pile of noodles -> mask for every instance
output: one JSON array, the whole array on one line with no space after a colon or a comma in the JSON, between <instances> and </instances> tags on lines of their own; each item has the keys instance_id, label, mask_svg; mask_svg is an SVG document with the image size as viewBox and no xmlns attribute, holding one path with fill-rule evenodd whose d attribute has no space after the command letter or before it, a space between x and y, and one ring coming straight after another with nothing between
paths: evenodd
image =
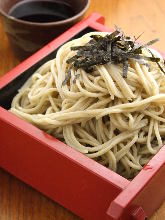
<instances>
[{"instance_id":1,"label":"pile of noodles","mask_svg":"<svg viewBox=\"0 0 165 220\"><path fill-rule=\"evenodd\" d=\"M99 34L97 33L90 33L80 38L67 43L59 49L55 59L46 63L38 69L19 91L13 100L10 111L20 117L26 120L66 143L73 148L112 170L127 178L133 178L142 168L159 150L165 142L165 77L159 68L156 63L147 61L147 65L141 64L130 59L127 78L123 78L123 65L108 64L97 66L95 71L90 74L81 69L75 70L71 68L71 77L66 85L62 85L68 71L70 65L66 63L67 59L75 55L75 51L70 50L70 46L83 45L90 41L90 34ZM146 48L143 52L146 56L151 56ZM102 36L108 33L98 33ZM75 80L76 75L80 76Z\"/></svg>"}]
</instances>

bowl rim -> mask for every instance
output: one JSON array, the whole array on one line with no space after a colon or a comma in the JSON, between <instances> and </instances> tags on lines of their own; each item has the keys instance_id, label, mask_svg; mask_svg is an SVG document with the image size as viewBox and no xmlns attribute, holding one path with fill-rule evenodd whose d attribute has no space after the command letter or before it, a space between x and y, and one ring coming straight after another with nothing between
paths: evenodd
<instances>
[{"instance_id":1,"label":"bowl rim","mask_svg":"<svg viewBox=\"0 0 165 220\"><path fill-rule=\"evenodd\" d=\"M73 16L67 19L61 21L49 22L42 23L40 22L36 22L24 21L22 20L9 15L0 8L0 14L9 20L14 21L21 24L32 26L37 26L39 27L44 26L42 27L46 26L46 27L55 25L56 26L61 25L68 24L74 21L75 21L85 14L85 13L88 9L90 5L90 0L87 0L86 4L85 4L83 9L80 12Z\"/></svg>"}]
</instances>

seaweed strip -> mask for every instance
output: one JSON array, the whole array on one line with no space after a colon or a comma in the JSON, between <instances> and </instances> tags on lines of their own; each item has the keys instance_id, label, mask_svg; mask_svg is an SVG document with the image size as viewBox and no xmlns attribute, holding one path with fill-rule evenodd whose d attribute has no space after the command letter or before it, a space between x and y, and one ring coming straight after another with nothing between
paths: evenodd
<instances>
[{"instance_id":1,"label":"seaweed strip","mask_svg":"<svg viewBox=\"0 0 165 220\"><path fill-rule=\"evenodd\" d=\"M64 86L68 81L71 74L71 68L77 69L81 68L88 73L92 73L97 65L103 65L107 63L123 64L123 77L126 78L127 76L129 59L132 59L140 63L145 65L145 61L149 61L157 63L157 64L162 72L165 73L165 72L159 63L160 59L156 57L155 58L151 52L151 57L144 56L142 53L142 49L147 47L155 43L160 39L157 38L152 40L145 44L141 45L135 41L140 38L141 34L136 38L134 36L134 41L130 36L126 36L122 30L116 26L116 30L110 34L104 36L98 35L90 35L91 40L86 44L82 46L77 45L70 48L72 51L76 51L76 55L68 59L66 62L72 66L70 68L63 83ZM74 82L77 78L76 75Z\"/></svg>"}]
</instances>

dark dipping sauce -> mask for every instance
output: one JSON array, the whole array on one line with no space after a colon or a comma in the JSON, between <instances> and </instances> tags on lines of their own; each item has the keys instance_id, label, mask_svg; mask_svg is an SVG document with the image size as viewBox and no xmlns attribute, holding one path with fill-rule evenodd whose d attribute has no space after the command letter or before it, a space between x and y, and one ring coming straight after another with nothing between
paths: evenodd
<instances>
[{"instance_id":1,"label":"dark dipping sauce","mask_svg":"<svg viewBox=\"0 0 165 220\"><path fill-rule=\"evenodd\" d=\"M25 21L34 22L38 22L43 23L61 21L67 19L74 16L76 14L75 13L69 4L63 3L65 2L46 0L38 0L40 1L34 0L24 0L14 5L9 11L9 15L18 19Z\"/></svg>"}]
</instances>

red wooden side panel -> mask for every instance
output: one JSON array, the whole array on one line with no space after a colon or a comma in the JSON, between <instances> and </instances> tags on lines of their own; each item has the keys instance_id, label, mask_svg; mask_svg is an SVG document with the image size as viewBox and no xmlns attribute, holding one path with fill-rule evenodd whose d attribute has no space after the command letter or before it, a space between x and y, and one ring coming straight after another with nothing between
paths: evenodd
<instances>
[{"instance_id":1,"label":"red wooden side panel","mask_svg":"<svg viewBox=\"0 0 165 220\"><path fill-rule=\"evenodd\" d=\"M108 216L110 216L109 220L110 219L116 220L117 219L129 219L132 215L132 219L139 219L137 220L144 219L148 216L149 218L153 214L163 201L165 197L165 186L164 188L165 180L165 145L152 159L143 169L131 182L127 188L112 202L107 212Z\"/></svg>"},{"instance_id":2,"label":"red wooden side panel","mask_svg":"<svg viewBox=\"0 0 165 220\"><path fill-rule=\"evenodd\" d=\"M99 164L91 159L90 159L47 134L46 134L32 125L18 118L0 107L0 140L1 138L0 147L0 166L33 187L85 219L105 219L106 215L106 211L109 205L115 198L129 183L128 181Z\"/></svg>"}]
</instances>

